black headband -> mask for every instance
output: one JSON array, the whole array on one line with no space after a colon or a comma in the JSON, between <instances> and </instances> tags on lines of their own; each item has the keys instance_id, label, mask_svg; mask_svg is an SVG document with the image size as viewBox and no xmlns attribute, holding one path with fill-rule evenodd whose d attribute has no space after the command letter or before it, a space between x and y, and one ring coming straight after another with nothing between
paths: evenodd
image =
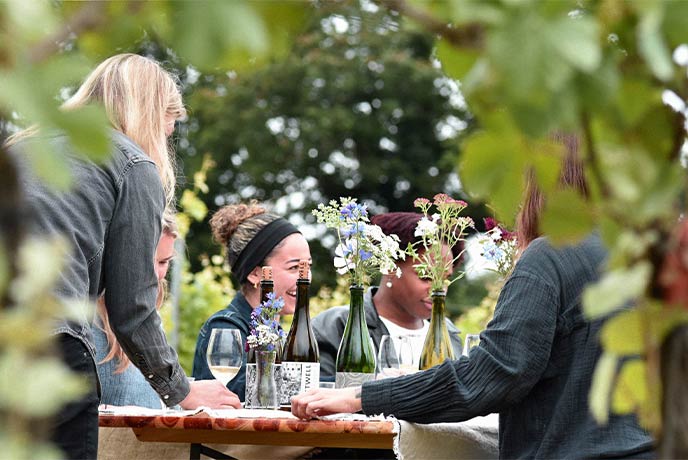
<instances>
[{"instance_id":1,"label":"black headband","mask_svg":"<svg viewBox=\"0 0 688 460\"><path fill-rule=\"evenodd\" d=\"M296 227L284 218L279 218L267 224L267 225L260 230L241 252L232 268L232 272L240 283L243 284L252 270L264 261L270 253L283 239L292 234L296 233L300 233Z\"/></svg>"}]
</instances>

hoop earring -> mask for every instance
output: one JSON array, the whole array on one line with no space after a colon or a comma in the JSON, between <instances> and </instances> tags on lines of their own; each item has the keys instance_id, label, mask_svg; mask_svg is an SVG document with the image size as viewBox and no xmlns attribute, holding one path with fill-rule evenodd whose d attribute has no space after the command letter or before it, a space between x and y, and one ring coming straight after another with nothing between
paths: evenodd
<instances>
[{"instance_id":1,"label":"hoop earring","mask_svg":"<svg viewBox=\"0 0 688 460\"><path fill-rule=\"evenodd\" d=\"M393 284L391 280L392 279L388 279L385 284L386 287L388 288L392 288Z\"/></svg>"}]
</instances>

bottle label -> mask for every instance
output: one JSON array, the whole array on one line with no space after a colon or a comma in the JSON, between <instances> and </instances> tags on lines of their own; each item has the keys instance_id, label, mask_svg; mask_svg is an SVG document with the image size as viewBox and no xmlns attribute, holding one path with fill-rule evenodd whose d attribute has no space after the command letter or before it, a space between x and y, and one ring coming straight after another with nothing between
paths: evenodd
<instances>
[{"instance_id":1,"label":"bottle label","mask_svg":"<svg viewBox=\"0 0 688 460\"><path fill-rule=\"evenodd\" d=\"M336 375L335 388L342 388L362 385L365 382L374 380L375 376L373 373L342 372L337 372Z\"/></svg>"},{"instance_id":2,"label":"bottle label","mask_svg":"<svg viewBox=\"0 0 688 460\"><path fill-rule=\"evenodd\" d=\"M281 377L282 381L280 395L281 404L290 404L290 398L296 395L307 391L313 388L319 388L320 368L320 364L316 362L282 362Z\"/></svg>"}]
</instances>

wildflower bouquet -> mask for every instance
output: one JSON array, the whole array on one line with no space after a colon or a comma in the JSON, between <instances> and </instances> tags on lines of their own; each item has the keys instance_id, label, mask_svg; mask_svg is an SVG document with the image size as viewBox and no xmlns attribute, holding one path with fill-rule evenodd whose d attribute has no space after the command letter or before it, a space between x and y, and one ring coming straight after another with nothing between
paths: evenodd
<instances>
[{"instance_id":1,"label":"wildflower bouquet","mask_svg":"<svg viewBox=\"0 0 688 460\"><path fill-rule=\"evenodd\" d=\"M284 306L284 301L282 297L276 298L274 293L268 293L266 300L253 310L251 314L250 333L247 339L247 343L248 347L265 351L271 351L276 350L276 346L280 343L285 334L283 330L279 327L279 322L276 317Z\"/></svg>"},{"instance_id":2,"label":"wildflower bouquet","mask_svg":"<svg viewBox=\"0 0 688 460\"><path fill-rule=\"evenodd\" d=\"M507 276L511 272L516 258L517 250L517 242L515 233L508 231L500 225L492 218L485 218L484 220L486 231L478 241L481 246L481 256L494 265L496 272L503 277Z\"/></svg>"},{"instance_id":3,"label":"wildflower bouquet","mask_svg":"<svg viewBox=\"0 0 688 460\"><path fill-rule=\"evenodd\" d=\"M463 251L456 255L442 253L445 246L452 248L464 240L464 233L467 228L474 226L474 221L469 217L459 215L467 206L466 202L454 199L446 194L436 194L432 202L425 198L417 198L414 202L414 206L420 209L423 215L416 228L414 235L421 238L418 242L407 247L406 253L413 258L415 268L420 278L431 280L431 292L440 291L445 291L451 283L461 276L451 278L455 264L462 255Z\"/></svg>"},{"instance_id":4,"label":"wildflower bouquet","mask_svg":"<svg viewBox=\"0 0 688 460\"><path fill-rule=\"evenodd\" d=\"M372 273L377 270L384 274L395 273L398 277L402 274L396 265L396 261L405 257L404 253L399 247L399 238L395 235L385 235L379 226L370 224L366 206L356 203L356 199L348 198L340 198L339 203L335 200L330 201L328 205L319 204L317 209L312 211L319 223L323 223L329 228L333 228L337 230L338 244L335 251L334 266L339 274L350 274L350 286L362 286Z\"/></svg>"}]
</instances>

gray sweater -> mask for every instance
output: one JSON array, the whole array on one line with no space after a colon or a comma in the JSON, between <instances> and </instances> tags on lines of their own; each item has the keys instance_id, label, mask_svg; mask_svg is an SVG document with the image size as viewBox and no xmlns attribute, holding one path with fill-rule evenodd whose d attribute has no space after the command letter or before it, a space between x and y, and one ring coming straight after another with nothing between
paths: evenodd
<instances>
[{"instance_id":1,"label":"gray sweater","mask_svg":"<svg viewBox=\"0 0 688 460\"><path fill-rule=\"evenodd\" d=\"M470 356L449 362L425 372L399 378L365 383L362 390L363 411L367 414L392 414L401 419L423 423L462 421L477 416L496 412L500 413L500 458L582 458L617 457L650 458L654 456L652 437L638 426L634 416L611 416L607 426L598 426L588 411L588 395L595 364L601 352L597 337L602 321L586 322L581 309L581 296L584 286L599 277L599 269L607 255L598 236L592 236L577 246L555 249L544 239L535 240L523 254L501 292L493 319L481 335L480 345L471 351Z\"/></svg>"}]
</instances>

